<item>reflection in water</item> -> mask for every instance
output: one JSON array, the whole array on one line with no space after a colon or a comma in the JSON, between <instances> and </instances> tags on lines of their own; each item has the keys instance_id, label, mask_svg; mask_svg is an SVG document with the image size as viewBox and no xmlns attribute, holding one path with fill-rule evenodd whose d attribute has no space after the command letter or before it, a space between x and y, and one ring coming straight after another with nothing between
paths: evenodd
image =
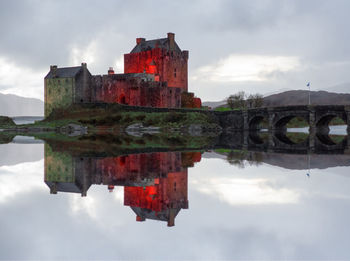
<instances>
[{"instance_id":1,"label":"reflection in water","mask_svg":"<svg viewBox=\"0 0 350 261\"><path fill-rule=\"evenodd\" d=\"M336 150L331 154L322 154L320 150L302 150L298 153L278 143L268 149L238 142L235 135L229 137L221 137L218 144L191 150L200 152L181 152L187 148L136 148L130 141L130 150L126 152L114 147L107 147L96 142L50 142L45 145L37 144L16 144L0 145L4 165L0 163L0 225L1 259L61 259L184 260L220 259L224 260L243 259L291 259L295 260L316 259L349 259L348 243L350 234L348 228L350 195L349 190L349 176L350 156L347 149ZM165 221L136 223L135 218L140 221L151 219ZM164 222L172 226L176 218L177 226L167 230ZM31 150L34 157L28 158L24 150ZM180 211L188 206L189 199L191 204L190 211ZM13 145L19 153L9 153ZM308 167L312 169L310 178L306 176ZM45 148L45 160L41 160ZM11 156L8 160L4 161L4 156ZM41 179L45 172L45 184ZM36 161L22 164L18 164L25 161ZM50 191L59 195L48 195Z\"/></svg>"},{"instance_id":2,"label":"reflection in water","mask_svg":"<svg viewBox=\"0 0 350 261\"><path fill-rule=\"evenodd\" d=\"M49 186L51 195L60 192L80 193L82 196L86 196L87 192L91 185L105 185L110 192L113 192L115 186L124 186L124 206L130 206L135 213L137 221L144 221L147 219L166 221L169 226L174 226L176 216L182 209L188 209L188 183L187 168L193 166L194 162L199 162L201 159L201 152L162 152L124 155L115 157L98 158L73 156L65 152L53 151L47 143L45 146L45 183Z\"/></svg>"}]
</instances>

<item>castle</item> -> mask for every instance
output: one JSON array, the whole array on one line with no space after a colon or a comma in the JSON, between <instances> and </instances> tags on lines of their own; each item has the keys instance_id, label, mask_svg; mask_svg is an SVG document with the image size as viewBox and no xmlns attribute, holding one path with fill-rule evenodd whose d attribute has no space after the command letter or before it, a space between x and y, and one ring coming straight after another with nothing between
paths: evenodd
<instances>
[{"instance_id":1,"label":"castle","mask_svg":"<svg viewBox=\"0 0 350 261\"><path fill-rule=\"evenodd\" d=\"M175 218L181 209L188 209L188 167L193 167L195 162L201 161L201 152L160 152L132 154L114 157L83 157L80 155L72 155L59 151L55 151L47 144L45 144L45 168L44 181L50 189L50 194L56 194L60 192L78 193L85 197L91 185L104 185L111 192L116 189L122 189L124 193L124 205L130 207L136 215L136 221L145 221L149 219L164 221L170 226L175 226Z\"/></svg>"},{"instance_id":2,"label":"castle","mask_svg":"<svg viewBox=\"0 0 350 261\"><path fill-rule=\"evenodd\" d=\"M113 68L109 68L107 75L91 75L85 62L80 65L82 66L59 68L55 65L50 66L50 70L44 79L45 95L45 118L55 109L66 108L75 103L118 103L127 105L152 107L171 108L201 108L201 99L194 97L193 93L188 93L188 64L189 52L181 50L175 41L175 34L169 32L166 38L156 39L147 41L143 38L136 38L136 45L130 53L124 55L124 74L115 74Z\"/></svg>"}]
</instances>

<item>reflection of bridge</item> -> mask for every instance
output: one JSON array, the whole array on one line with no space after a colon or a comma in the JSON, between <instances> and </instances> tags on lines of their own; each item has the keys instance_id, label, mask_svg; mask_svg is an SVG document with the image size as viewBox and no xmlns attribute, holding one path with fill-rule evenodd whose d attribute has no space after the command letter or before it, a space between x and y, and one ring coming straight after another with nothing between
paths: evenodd
<instances>
[{"instance_id":1,"label":"reflection of bridge","mask_svg":"<svg viewBox=\"0 0 350 261\"><path fill-rule=\"evenodd\" d=\"M279 107L265 108L251 109L244 111L237 111L215 112L216 115L219 119L221 126L226 129L243 130L257 130L264 119L268 124L269 130L279 131L285 129L288 122L295 117L303 118L309 125L311 131L323 132L328 130L328 125L332 119L338 117L344 120L345 124L350 125L350 106L336 105L330 105L326 106L293 106Z\"/></svg>"},{"instance_id":2,"label":"reflection of bridge","mask_svg":"<svg viewBox=\"0 0 350 261\"><path fill-rule=\"evenodd\" d=\"M306 139L299 143L293 142L286 134L286 132L280 131L271 131L264 134L268 137L263 138L264 133L256 131L236 131L238 132L223 133L215 146L216 148L239 149L244 149L256 151L266 151L299 154L310 152L313 152L321 154L326 153L336 153L343 154L350 150L349 144L350 145L349 135L344 137L343 141L336 143L329 137L327 133L317 132L312 132L308 135Z\"/></svg>"}]
</instances>

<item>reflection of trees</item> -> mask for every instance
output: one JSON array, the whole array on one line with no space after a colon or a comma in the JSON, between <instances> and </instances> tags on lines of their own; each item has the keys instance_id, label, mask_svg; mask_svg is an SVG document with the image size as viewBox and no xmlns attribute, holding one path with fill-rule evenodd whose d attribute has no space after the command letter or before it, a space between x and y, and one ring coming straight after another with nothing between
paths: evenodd
<instances>
[{"instance_id":1,"label":"reflection of trees","mask_svg":"<svg viewBox=\"0 0 350 261\"><path fill-rule=\"evenodd\" d=\"M232 150L227 154L227 158L226 158L229 163L229 164L237 166L239 168L244 168L245 166L245 159L251 167L253 165L257 166L261 165L263 160L263 156L262 153L256 152L250 152L242 150Z\"/></svg>"},{"instance_id":2,"label":"reflection of trees","mask_svg":"<svg viewBox=\"0 0 350 261\"><path fill-rule=\"evenodd\" d=\"M234 165L240 168L245 168L244 161L246 157L246 151L242 151L232 150L228 153L227 158L227 162L228 160L229 164Z\"/></svg>"},{"instance_id":3,"label":"reflection of trees","mask_svg":"<svg viewBox=\"0 0 350 261\"><path fill-rule=\"evenodd\" d=\"M263 160L263 154L259 152L253 152L251 153L250 154L250 158L249 156L248 163L252 166L258 166L262 164Z\"/></svg>"},{"instance_id":4,"label":"reflection of trees","mask_svg":"<svg viewBox=\"0 0 350 261\"><path fill-rule=\"evenodd\" d=\"M344 135L329 135L329 138L336 144L340 144L344 140L346 136Z\"/></svg>"},{"instance_id":5,"label":"reflection of trees","mask_svg":"<svg viewBox=\"0 0 350 261\"><path fill-rule=\"evenodd\" d=\"M0 132L0 144L6 144L12 142L13 138L17 135L16 134L4 132Z\"/></svg>"},{"instance_id":6,"label":"reflection of trees","mask_svg":"<svg viewBox=\"0 0 350 261\"><path fill-rule=\"evenodd\" d=\"M286 135L287 138L294 143L297 144L304 142L308 137L309 135L308 133L304 133L300 132L300 133L291 132L287 132Z\"/></svg>"}]
</instances>

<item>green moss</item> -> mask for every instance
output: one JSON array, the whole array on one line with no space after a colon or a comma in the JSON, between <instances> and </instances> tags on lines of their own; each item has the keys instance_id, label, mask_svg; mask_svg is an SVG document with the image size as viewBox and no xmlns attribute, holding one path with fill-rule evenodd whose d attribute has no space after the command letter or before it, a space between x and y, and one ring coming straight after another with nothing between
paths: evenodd
<instances>
[{"instance_id":1,"label":"green moss","mask_svg":"<svg viewBox=\"0 0 350 261\"><path fill-rule=\"evenodd\" d=\"M228 107L218 107L213 110L217 111L232 111L232 109Z\"/></svg>"},{"instance_id":2,"label":"green moss","mask_svg":"<svg viewBox=\"0 0 350 261\"><path fill-rule=\"evenodd\" d=\"M215 149L215 152L218 153L223 154L232 152L231 151L231 149Z\"/></svg>"},{"instance_id":3,"label":"green moss","mask_svg":"<svg viewBox=\"0 0 350 261\"><path fill-rule=\"evenodd\" d=\"M74 104L67 109L56 109L43 121L32 125L35 126L48 126L52 127L63 126L62 124L75 123L81 124L89 127L90 130L97 126L118 127L125 127L135 123L141 123L145 126L154 126L164 128L179 128L193 124L208 125L215 124L211 117L204 113L183 110L185 112L153 112L131 111L125 111L120 106L112 104L114 105L109 105L105 108L95 107L88 108Z\"/></svg>"}]
</instances>

